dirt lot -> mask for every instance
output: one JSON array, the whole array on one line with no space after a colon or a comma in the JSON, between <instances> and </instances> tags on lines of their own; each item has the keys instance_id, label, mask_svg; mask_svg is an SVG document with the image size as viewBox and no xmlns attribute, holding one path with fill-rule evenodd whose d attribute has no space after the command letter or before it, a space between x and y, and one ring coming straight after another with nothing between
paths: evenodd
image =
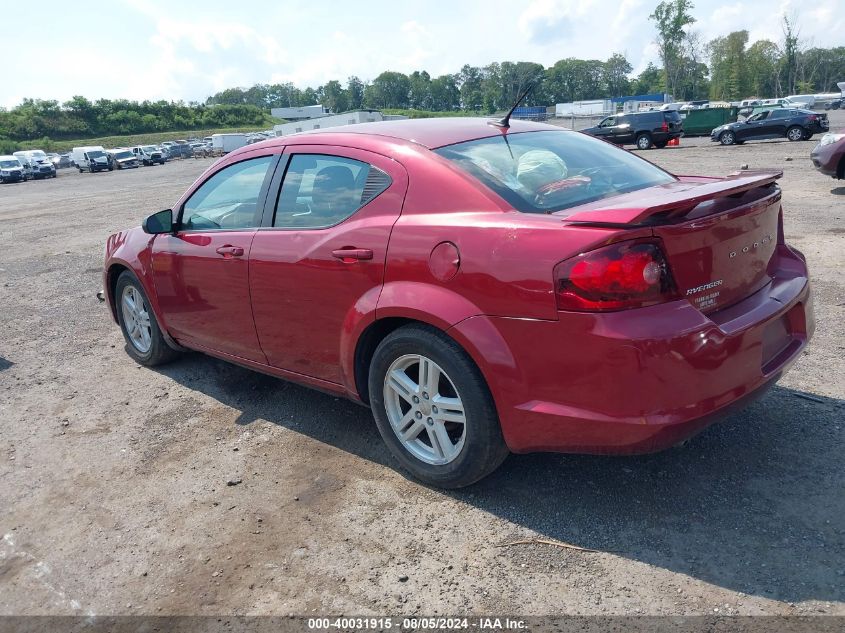
<instances>
[{"instance_id":1,"label":"dirt lot","mask_svg":"<svg viewBox=\"0 0 845 633\"><path fill-rule=\"evenodd\" d=\"M684 139L680 148L645 152L649 159L677 173L724 174L742 165L782 167L787 239L806 253L812 272L818 328L812 345L791 372L761 401L675 450L634 459L552 455L512 456L496 474L473 488L449 494L408 481L387 455L367 409L196 354L156 371L138 367L123 351L123 338L93 294L99 289L103 247L107 235L173 203L210 162L192 160L122 173L80 174L64 169L56 180L0 187L0 614L481 614L490 612L532 614L845 614L845 283L845 184L817 174L807 158L815 142L755 142L724 149L705 139ZM598 554L542 545L500 545L532 537L550 538L597 550ZM845 128L845 113L830 113L834 128Z\"/></svg>"}]
</instances>

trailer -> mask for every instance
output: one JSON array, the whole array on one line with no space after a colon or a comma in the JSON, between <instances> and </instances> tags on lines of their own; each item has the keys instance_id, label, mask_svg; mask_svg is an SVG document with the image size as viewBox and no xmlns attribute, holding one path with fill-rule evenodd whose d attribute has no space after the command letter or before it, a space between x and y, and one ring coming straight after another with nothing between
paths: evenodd
<instances>
[{"instance_id":1,"label":"trailer","mask_svg":"<svg viewBox=\"0 0 845 633\"><path fill-rule=\"evenodd\" d=\"M607 114L613 112L613 107L610 100L587 100L581 101L555 104L555 117L585 116L593 116Z\"/></svg>"},{"instance_id":2,"label":"trailer","mask_svg":"<svg viewBox=\"0 0 845 633\"><path fill-rule=\"evenodd\" d=\"M240 133L219 133L211 135L212 143L212 149L214 153L227 153L248 145L247 135Z\"/></svg>"}]
</instances>

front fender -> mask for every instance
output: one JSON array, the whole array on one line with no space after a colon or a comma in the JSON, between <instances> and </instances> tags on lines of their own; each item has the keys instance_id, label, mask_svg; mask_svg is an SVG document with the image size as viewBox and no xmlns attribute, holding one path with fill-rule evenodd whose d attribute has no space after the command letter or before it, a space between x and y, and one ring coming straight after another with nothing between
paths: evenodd
<instances>
[{"instance_id":1,"label":"front fender","mask_svg":"<svg viewBox=\"0 0 845 633\"><path fill-rule=\"evenodd\" d=\"M139 227L113 234L107 239L105 257L103 277L103 283L107 301L112 313L112 317L117 323L116 302L113 293L114 284L121 268L129 269L139 280L148 298L157 320L164 331L166 326L162 318L157 295L152 280L152 268L151 248L155 236L144 233Z\"/></svg>"}]
</instances>

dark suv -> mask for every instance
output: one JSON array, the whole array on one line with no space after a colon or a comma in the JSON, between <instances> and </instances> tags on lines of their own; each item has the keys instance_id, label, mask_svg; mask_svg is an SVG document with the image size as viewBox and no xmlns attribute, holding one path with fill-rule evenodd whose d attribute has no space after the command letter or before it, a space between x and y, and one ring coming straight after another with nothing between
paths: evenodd
<instances>
[{"instance_id":1,"label":"dark suv","mask_svg":"<svg viewBox=\"0 0 845 633\"><path fill-rule=\"evenodd\" d=\"M719 126L711 131L711 141L718 142L723 145L742 144L747 140L785 137L791 141L809 140L814 134L828 131L829 127L827 115L807 110L788 108L779 108L760 112L744 120Z\"/></svg>"},{"instance_id":2,"label":"dark suv","mask_svg":"<svg viewBox=\"0 0 845 633\"><path fill-rule=\"evenodd\" d=\"M676 111L665 110L623 114L606 117L597 126L584 129L582 132L608 141L618 145L635 144L638 149L645 150L651 147L664 148L670 140L678 138L683 135L683 127L681 115Z\"/></svg>"}]
</instances>

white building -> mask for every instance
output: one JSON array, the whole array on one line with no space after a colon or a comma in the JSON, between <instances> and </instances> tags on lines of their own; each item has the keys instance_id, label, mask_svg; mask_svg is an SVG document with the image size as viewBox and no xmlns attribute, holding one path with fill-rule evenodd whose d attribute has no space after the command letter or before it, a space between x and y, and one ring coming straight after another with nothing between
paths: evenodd
<instances>
[{"instance_id":1,"label":"white building","mask_svg":"<svg viewBox=\"0 0 845 633\"><path fill-rule=\"evenodd\" d=\"M301 107L271 108L271 115L274 117L289 120L298 120L315 118L327 116L328 112L321 104Z\"/></svg>"},{"instance_id":2,"label":"white building","mask_svg":"<svg viewBox=\"0 0 845 633\"><path fill-rule=\"evenodd\" d=\"M298 121L277 125L273 128L277 137L311 130L342 126L368 122L402 119L407 118L399 115L383 115L380 111L362 110L333 115L328 115L318 118Z\"/></svg>"}]
</instances>

